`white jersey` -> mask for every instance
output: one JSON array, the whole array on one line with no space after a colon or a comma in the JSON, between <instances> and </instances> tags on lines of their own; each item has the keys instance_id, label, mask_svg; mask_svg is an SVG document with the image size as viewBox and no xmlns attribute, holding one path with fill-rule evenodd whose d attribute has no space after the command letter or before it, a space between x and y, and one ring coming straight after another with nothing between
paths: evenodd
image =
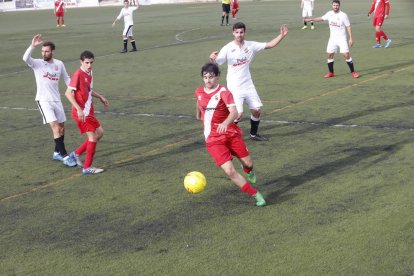
<instances>
[{"instance_id":1,"label":"white jersey","mask_svg":"<svg viewBox=\"0 0 414 276\"><path fill-rule=\"evenodd\" d=\"M117 18L117 20L119 20L123 17L124 18L124 22L125 26L129 26L133 25L133 12L139 8L137 7L131 7L125 8L125 7L121 9L120 13Z\"/></svg>"},{"instance_id":2,"label":"white jersey","mask_svg":"<svg viewBox=\"0 0 414 276\"><path fill-rule=\"evenodd\" d=\"M330 32L330 39L339 40L346 40L346 27L350 27L350 22L348 17L346 13L340 11L336 14L334 11L329 11L324 16L323 14L322 19L329 22Z\"/></svg>"},{"instance_id":3,"label":"white jersey","mask_svg":"<svg viewBox=\"0 0 414 276\"><path fill-rule=\"evenodd\" d=\"M312 9L312 3L315 1L313 0L302 0L303 4L303 9Z\"/></svg>"},{"instance_id":4,"label":"white jersey","mask_svg":"<svg viewBox=\"0 0 414 276\"><path fill-rule=\"evenodd\" d=\"M59 90L59 80L62 76L67 86L70 82L70 78L68 75L64 65L62 61L53 58L51 63L47 62L42 59L32 59L31 54L34 49L30 45L23 56L23 60L27 63L27 65L33 69L36 81L37 91L35 101L61 101Z\"/></svg>"},{"instance_id":5,"label":"white jersey","mask_svg":"<svg viewBox=\"0 0 414 276\"><path fill-rule=\"evenodd\" d=\"M216 63L220 65L227 62L228 66L227 77L227 87L230 88L232 93L236 92L235 88L242 90L247 88L245 87L254 87L249 68L250 63L254 60L256 53L265 49L267 43L263 43L252 41L244 41L244 44L240 47L233 41L223 47L220 51L216 59Z\"/></svg>"}]
</instances>

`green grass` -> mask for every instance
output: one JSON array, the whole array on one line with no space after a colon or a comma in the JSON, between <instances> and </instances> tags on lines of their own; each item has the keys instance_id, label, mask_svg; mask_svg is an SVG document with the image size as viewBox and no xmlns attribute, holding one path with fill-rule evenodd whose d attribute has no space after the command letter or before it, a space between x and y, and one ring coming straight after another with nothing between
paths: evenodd
<instances>
[{"instance_id":1,"label":"green grass","mask_svg":"<svg viewBox=\"0 0 414 276\"><path fill-rule=\"evenodd\" d=\"M122 24L110 28L121 7L73 9L66 14L66 29L57 29L51 10L2 13L0 20L0 96L1 153L0 216L0 275L373 275L410 275L414 273L413 165L414 161L413 87L412 76L414 71L412 17L413 3L409 0L392 1L391 17L384 23L384 29L394 41L389 49L373 49L374 31L366 15L370 4L355 0L342 2L342 8L350 17L356 44L350 50L361 79L352 79L341 55L335 55L335 79L322 79L327 70L325 49L329 33L327 23L317 23L314 31L302 31L299 1L273 1L241 2L240 19L247 24L247 40L267 41L277 35L279 26L286 22L291 30L285 40L274 49L258 54L251 66L254 81L264 104L261 132L272 139L267 144L247 141L255 166L259 188L270 204L264 208L256 208L253 201L232 185L206 152L200 122L195 120L194 89L203 83L198 74L211 52L218 49L232 39L230 28L220 26L220 3L143 6L135 15L135 35L140 52L123 55L117 53L122 48ZM82 177L79 169L69 168L51 160L53 144L49 127L41 125L41 118L34 101L35 85L33 74L20 58L36 32L57 44L56 57L64 61L70 74L79 66L78 55L86 48L95 52L94 85L111 103L106 111L98 102L95 106L106 134L98 146L94 164L107 170L101 175ZM188 195L182 184L184 175L192 170L202 171L207 177L207 189L199 195ZM83 141L69 114L70 104L64 99L68 117L65 139L68 150L72 150ZM315 15L320 16L330 9L330 0L316 2ZM248 133L249 124L246 120L239 125ZM224 85L226 69L222 67ZM33 54L39 58L40 49Z\"/></svg>"}]
</instances>

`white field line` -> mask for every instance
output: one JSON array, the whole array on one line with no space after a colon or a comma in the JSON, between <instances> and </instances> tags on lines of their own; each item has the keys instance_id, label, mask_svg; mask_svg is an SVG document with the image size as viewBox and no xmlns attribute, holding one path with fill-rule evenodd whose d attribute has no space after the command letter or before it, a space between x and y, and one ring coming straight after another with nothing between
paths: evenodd
<instances>
[{"instance_id":1,"label":"white field line","mask_svg":"<svg viewBox=\"0 0 414 276\"><path fill-rule=\"evenodd\" d=\"M175 34L175 40L178 42L172 43L159 45L155 45L150 47L144 48L139 49L139 51L143 51L155 49L168 47L183 44L193 43L196 42L212 39L223 37L222 35L212 36L202 37L197 39L191 40L184 40L180 38L181 35L190 32L202 29L200 28L194 28L196 29L192 29L188 30ZM30 68L26 68L26 69L18 71L2 74L0 74L0 78L21 74L31 70ZM119 53L115 52L117 53L112 53L104 55L96 56L95 55L95 59L99 59L109 57L114 55L118 55ZM64 61L65 64L68 63L78 62L78 60L73 60L69 61ZM23 57L23 52L22 55Z\"/></svg>"},{"instance_id":2,"label":"white field line","mask_svg":"<svg viewBox=\"0 0 414 276\"><path fill-rule=\"evenodd\" d=\"M261 122L264 123L282 125L298 125L317 126L324 127L347 128L372 129L379 129L391 131L414 131L414 128L394 126L390 125L368 125L348 124L344 123L340 124L332 124L323 122L301 121L290 121L276 120L262 119ZM195 119L195 116L183 114L166 114L144 113L113 112L101 111L95 110L95 113L100 114L112 116L140 117L161 118L170 119L168 118L183 119ZM25 111L38 111L38 109L36 108L14 107L0 106L0 110ZM66 113L71 113L67 109Z\"/></svg>"}]
</instances>

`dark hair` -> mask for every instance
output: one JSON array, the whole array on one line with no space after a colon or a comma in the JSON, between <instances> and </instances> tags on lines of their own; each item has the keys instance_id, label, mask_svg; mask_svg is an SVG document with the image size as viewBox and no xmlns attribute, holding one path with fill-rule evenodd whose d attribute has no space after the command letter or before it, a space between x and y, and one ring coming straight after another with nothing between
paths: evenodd
<instances>
[{"instance_id":1,"label":"dark hair","mask_svg":"<svg viewBox=\"0 0 414 276\"><path fill-rule=\"evenodd\" d=\"M125 0L122 2L127 3L129 4L129 0Z\"/></svg>"},{"instance_id":2,"label":"dark hair","mask_svg":"<svg viewBox=\"0 0 414 276\"><path fill-rule=\"evenodd\" d=\"M246 31L246 25L242 22L236 22L233 26L233 31L237 29L244 29L242 30Z\"/></svg>"},{"instance_id":3,"label":"dark hair","mask_svg":"<svg viewBox=\"0 0 414 276\"><path fill-rule=\"evenodd\" d=\"M340 7L340 0L333 0L332 3L337 3Z\"/></svg>"},{"instance_id":4,"label":"dark hair","mask_svg":"<svg viewBox=\"0 0 414 276\"><path fill-rule=\"evenodd\" d=\"M49 41L45 41L43 44L43 47L49 47L52 51L55 50L55 44L53 42Z\"/></svg>"},{"instance_id":5,"label":"dark hair","mask_svg":"<svg viewBox=\"0 0 414 276\"><path fill-rule=\"evenodd\" d=\"M80 56L80 60L84 61L86 59L94 59L94 54L90 51L86 50L82 52Z\"/></svg>"},{"instance_id":6,"label":"dark hair","mask_svg":"<svg viewBox=\"0 0 414 276\"><path fill-rule=\"evenodd\" d=\"M220 71L218 65L214 63L208 63L204 65L201 70L201 74L202 78L206 73L214 74L216 76L220 76Z\"/></svg>"}]
</instances>

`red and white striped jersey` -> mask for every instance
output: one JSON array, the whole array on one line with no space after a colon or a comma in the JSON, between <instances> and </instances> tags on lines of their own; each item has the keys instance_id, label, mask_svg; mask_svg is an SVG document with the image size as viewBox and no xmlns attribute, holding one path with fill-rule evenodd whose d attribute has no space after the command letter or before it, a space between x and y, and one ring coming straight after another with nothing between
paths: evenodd
<instances>
[{"instance_id":1,"label":"red and white striped jersey","mask_svg":"<svg viewBox=\"0 0 414 276\"><path fill-rule=\"evenodd\" d=\"M227 128L227 132L221 134L217 133L217 125L223 122L227 118L230 113L227 107L235 106L233 95L224 86L218 85L214 91L207 93L204 88L205 87L200 87L195 91L195 95L197 99L197 104L201 112L204 130L204 134L206 142L207 143L223 139L229 135L241 135L242 131L236 124L232 122Z\"/></svg>"},{"instance_id":2,"label":"red and white striped jersey","mask_svg":"<svg viewBox=\"0 0 414 276\"><path fill-rule=\"evenodd\" d=\"M389 15L390 8L390 4L388 0L373 0L372 3L369 13L370 15L373 11L374 13L374 17L384 17L385 15Z\"/></svg>"}]
</instances>

